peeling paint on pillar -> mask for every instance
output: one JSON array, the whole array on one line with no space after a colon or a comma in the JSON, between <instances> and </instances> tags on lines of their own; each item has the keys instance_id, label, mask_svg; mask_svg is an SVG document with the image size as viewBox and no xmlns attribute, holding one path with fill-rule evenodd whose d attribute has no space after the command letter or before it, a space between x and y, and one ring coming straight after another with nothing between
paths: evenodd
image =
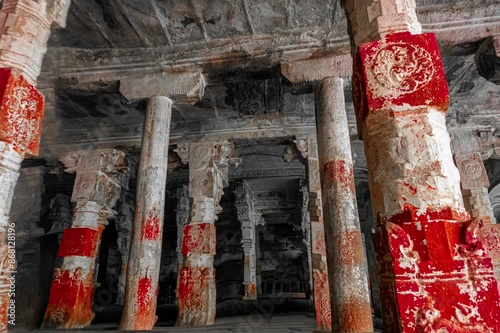
<instances>
[{"instance_id":1,"label":"peeling paint on pillar","mask_svg":"<svg viewBox=\"0 0 500 333\"><path fill-rule=\"evenodd\" d=\"M490 256L481 243L480 235L484 227L481 221L471 219L464 207L460 186L460 175L454 164L444 115L449 103L448 89L438 46L433 34L412 34L406 32L387 34L382 40L361 44L354 67L353 91L359 126L362 129L368 166L373 209L377 215L376 248L384 316L384 331L389 333L452 332L500 332L500 299Z\"/></svg>"},{"instance_id":2,"label":"peeling paint on pillar","mask_svg":"<svg viewBox=\"0 0 500 333\"><path fill-rule=\"evenodd\" d=\"M332 331L347 332L368 332L373 331L368 283L368 276L357 209L350 141L343 91L343 80L339 78L328 78L323 80L318 97L320 101L317 116L318 145L323 199L325 235L327 244L326 249L328 263L332 319Z\"/></svg>"},{"instance_id":3,"label":"peeling paint on pillar","mask_svg":"<svg viewBox=\"0 0 500 333\"><path fill-rule=\"evenodd\" d=\"M133 226L130 257L127 274L124 307L121 320L118 329L123 330L151 330L156 322L156 310L160 265L166 181L167 177L168 146L170 126L172 101L166 97L153 97L148 101L138 173L136 211Z\"/></svg>"}]
</instances>

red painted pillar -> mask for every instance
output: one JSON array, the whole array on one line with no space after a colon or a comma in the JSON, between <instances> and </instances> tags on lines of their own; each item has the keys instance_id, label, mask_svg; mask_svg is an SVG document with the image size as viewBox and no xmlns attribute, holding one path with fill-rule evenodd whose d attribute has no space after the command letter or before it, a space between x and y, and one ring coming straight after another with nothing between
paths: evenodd
<instances>
[{"instance_id":1,"label":"red painted pillar","mask_svg":"<svg viewBox=\"0 0 500 333\"><path fill-rule=\"evenodd\" d=\"M14 190L19 174L20 164L25 155L37 155L44 108L43 96L35 88L36 79L39 74L51 27L62 27L65 23L70 0L43 0L34 2L29 0L3 0L0 12L0 165L0 232L0 284L4 286L10 285L10 279L16 268L15 251L14 247L8 248L7 235L12 236L15 232L15 226L13 222L9 223L9 216ZM0 291L0 331L6 331L8 325L7 308L10 302L9 289L3 288Z\"/></svg>"},{"instance_id":2,"label":"red painted pillar","mask_svg":"<svg viewBox=\"0 0 500 333\"><path fill-rule=\"evenodd\" d=\"M379 266L379 277L383 306L385 332L500 332L499 295L491 261L477 237L480 226L475 222L471 222L465 210L460 189L460 177L452 158L449 135L446 129L445 116L449 101L448 89L437 41L433 34L420 34L418 30L393 25L393 29L382 29L401 18L412 18L404 22L415 22L414 3L408 1L404 7L398 7L395 1L381 1L382 6L392 6L393 11L381 11L374 23L379 25L379 40L363 43L357 49L354 67L353 90L359 128L364 140L370 178L370 187L374 212L378 218L376 230L377 259ZM355 40L362 40L363 26L356 26L356 13L363 12L359 6L356 11L350 11ZM384 17L387 13L397 13L392 16Z\"/></svg>"},{"instance_id":3,"label":"red painted pillar","mask_svg":"<svg viewBox=\"0 0 500 333\"><path fill-rule=\"evenodd\" d=\"M318 98L320 102L317 114L318 149L323 199L324 222L328 268L330 285L330 294L332 313L332 332L369 332L373 331L368 283L368 274L362 240L357 208L349 131L344 99L343 79L336 77L323 79Z\"/></svg>"},{"instance_id":4,"label":"red painted pillar","mask_svg":"<svg viewBox=\"0 0 500 333\"><path fill-rule=\"evenodd\" d=\"M200 326L211 325L215 322L216 299L215 270L212 265L216 247L216 235L215 222L217 214L223 209L218 205L223 194L223 188L228 185L228 165L234 146L229 143L198 142L189 144L189 195L192 199L191 211L188 224L184 227L182 244L183 266L180 271L179 290L179 311L176 326Z\"/></svg>"},{"instance_id":5,"label":"red painted pillar","mask_svg":"<svg viewBox=\"0 0 500 333\"><path fill-rule=\"evenodd\" d=\"M172 101L166 97L153 97L148 100L138 173L135 217L133 226L130 257L127 274L124 307L119 327L120 330L151 330L157 321L156 312L163 228L168 159L168 152Z\"/></svg>"},{"instance_id":6,"label":"red painted pillar","mask_svg":"<svg viewBox=\"0 0 500 333\"><path fill-rule=\"evenodd\" d=\"M64 231L58 254L64 259L61 267L56 269L42 326L46 328L80 328L89 326L94 317L92 310L94 292L95 264L99 249L102 231L107 224L107 220L114 215L113 207L120 196L121 188L128 186L128 179L125 172L127 168L124 153L116 150L97 150L73 154L64 161L68 172L76 172L77 174L71 200L76 203L72 226Z\"/></svg>"}]
</instances>

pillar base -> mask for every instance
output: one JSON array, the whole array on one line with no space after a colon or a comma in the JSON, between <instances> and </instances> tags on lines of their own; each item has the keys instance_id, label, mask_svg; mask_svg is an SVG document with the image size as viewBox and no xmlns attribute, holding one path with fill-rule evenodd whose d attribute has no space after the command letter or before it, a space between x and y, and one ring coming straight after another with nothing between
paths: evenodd
<instances>
[{"instance_id":1,"label":"pillar base","mask_svg":"<svg viewBox=\"0 0 500 333\"><path fill-rule=\"evenodd\" d=\"M179 285L179 312L176 326L187 327L213 325L215 321L215 303L216 292L215 279L215 269L202 267L184 267L181 271L181 277Z\"/></svg>"},{"instance_id":2,"label":"pillar base","mask_svg":"<svg viewBox=\"0 0 500 333\"><path fill-rule=\"evenodd\" d=\"M56 270L49 299L49 304L47 308L42 326L43 329L52 328L62 329L77 328L83 328L89 326L95 315L92 311L94 292L92 274L88 275L86 279L82 279L83 272L82 268L78 268L72 272L68 270Z\"/></svg>"},{"instance_id":3,"label":"pillar base","mask_svg":"<svg viewBox=\"0 0 500 333\"><path fill-rule=\"evenodd\" d=\"M398 332L413 333L420 332L500 332L500 307L499 294L491 260L487 256L483 246L476 236L479 226L477 221L463 223L455 220L440 220L395 223L379 220L377 234L379 250L384 247L391 253L391 258L379 256L380 285L384 306L384 332Z\"/></svg>"}]
</instances>

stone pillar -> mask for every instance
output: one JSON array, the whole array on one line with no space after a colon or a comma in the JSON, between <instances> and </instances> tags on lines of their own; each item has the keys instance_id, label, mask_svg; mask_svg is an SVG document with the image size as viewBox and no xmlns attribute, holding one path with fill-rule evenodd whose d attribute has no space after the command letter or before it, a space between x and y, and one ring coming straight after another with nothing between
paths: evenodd
<instances>
[{"instance_id":1,"label":"stone pillar","mask_svg":"<svg viewBox=\"0 0 500 333\"><path fill-rule=\"evenodd\" d=\"M253 203L253 196L249 187L244 181L242 181L236 185L234 190L235 198L235 204L237 211L238 219L241 224L242 240L242 246L244 253L243 267L244 273L244 282L243 280L244 291L243 300L257 300L256 257L256 223L255 218L259 218L259 215L255 214Z\"/></svg>"},{"instance_id":2,"label":"stone pillar","mask_svg":"<svg viewBox=\"0 0 500 333\"><path fill-rule=\"evenodd\" d=\"M163 227L166 182L168 163L168 148L172 102L169 98L162 96L171 96L177 104L193 104L203 96L205 84L202 74L198 72L177 72L175 73L158 73L139 76L125 77L120 81L120 93L129 100L148 99L138 171L136 206L132 235L132 243L127 273L124 308L119 326L119 330L151 330L157 320L156 311Z\"/></svg>"},{"instance_id":3,"label":"stone pillar","mask_svg":"<svg viewBox=\"0 0 500 333\"><path fill-rule=\"evenodd\" d=\"M172 105L172 101L166 97L153 97L148 100L138 172L135 216L132 233L132 243L127 273L124 308L118 330L151 330L157 320L156 311L164 216L166 183L168 160L168 146Z\"/></svg>"},{"instance_id":4,"label":"stone pillar","mask_svg":"<svg viewBox=\"0 0 500 333\"><path fill-rule=\"evenodd\" d=\"M228 168L229 156L233 148L232 144L226 143L201 142L189 144L189 195L192 200L192 209L189 219L189 223L184 227L182 248L183 260L183 266L180 272L179 293L179 311L176 326L195 326L212 325L215 320L216 293L215 278L215 271L213 267L213 258L215 254L216 243L215 222L218 213L223 209L218 205L223 193L223 189L228 183Z\"/></svg>"},{"instance_id":5,"label":"stone pillar","mask_svg":"<svg viewBox=\"0 0 500 333\"><path fill-rule=\"evenodd\" d=\"M346 3L347 14L350 20L354 55L353 94L359 130L364 140L369 173L373 210L377 217L376 236L377 258L384 316L384 332L493 332L500 331L499 293L490 258L477 236L482 229L478 220L470 221L464 206L460 188L460 177L452 157L449 134L446 129L445 115L449 102L449 94L438 44L434 35L430 33L422 34L416 15L414 1L376 0L355 0Z\"/></svg>"},{"instance_id":6,"label":"stone pillar","mask_svg":"<svg viewBox=\"0 0 500 333\"><path fill-rule=\"evenodd\" d=\"M471 217L482 221L483 225L479 237L486 249L489 253L492 260L495 272L495 276L500 288L500 225L495 224L496 221L490 201L488 190L490 185L486 169L484 165L481 152L482 134L486 132L492 132L489 127L484 128L478 127L462 127L454 129L450 132L451 136L452 150L454 154L455 162L459 171L463 198L466 210L470 213Z\"/></svg>"},{"instance_id":7,"label":"stone pillar","mask_svg":"<svg viewBox=\"0 0 500 333\"><path fill-rule=\"evenodd\" d=\"M71 227L64 230L58 256L63 258L62 266L56 269L42 326L44 328L80 328L89 326L94 316L92 308L95 286L95 264L99 249L101 234L109 218L113 217L115 213L113 209L120 195L121 188L129 186L124 152L113 150L97 150L70 155L64 161L67 172L76 172L77 175L72 195L72 201L76 204Z\"/></svg>"},{"instance_id":8,"label":"stone pillar","mask_svg":"<svg viewBox=\"0 0 500 333\"><path fill-rule=\"evenodd\" d=\"M297 149L301 154L303 158L307 159L308 185L308 197L303 199L303 205L307 204L308 213L307 216L310 222L309 230L311 259L310 263L310 267L313 277L313 296L316 314L316 331L332 331L332 325L331 317L332 313L331 307L327 266L324 228L323 221L323 208L322 204L320 174L316 136L296 138L295 142ZM303 196L305 193L302 188Z\"/></svg>"},{"instance_id":9,"label":"stone pillar","mask_svg":"<svg viewBox=\"0 0 500 333\"><path fill-rule=\"evenodd\" d=\"M330 295L332 307L332 330L342 332L369 332L373 331L370 300L368 286L368 275L358 215L353 170L349 131L344 99L343 80L337 77L323 79L318 92L317 122L319 161L323 199L325 235L328 244L326 248L330 286Z\"/></svg>"},{"instance_id":10,"label":"stone pillar","mask_svg":"<svg viewBox=\"0 0 500 333\"><path fill-rule=\"evenodd\" d=\"M299 214L301 218L302 242L306 250L307 256L307 271L309 279L309 288L306 289L306 292L311 294L311 298L313 298L312 292L313 284L312 260L311 241L311 221L309 213L309 191L307 183L305 179L301 178L300 181L300 192L302 196L301 205L298 207L300 210Z\"/></svg>"},{"instance_id":11,"label":"stone pillar","mask_svg":"<svg viewBox=\"0 0 500 333\"><path fill-rule=\"evenodd\" d=\"M177 245L176 250L178 262L177 278L176 289L176 299L178 305L179 291L180 272L183 266L182 242L183 238L183 232L184 228L188 222L189 217L190 205L189 194L187 185L182 185L176 189L177 204L175 210L176 215L177 235Z\"/></svg>"},{"instance_id":12,"label":"stone pillar","mask_svg":"<svg viewBox=\"0 0 500 333\"><path fill-rule=\"evenodd\" d=\"M0 12L0 169L0 187L3 191L0 195L0 263L0 331L7 330L7 307L10 301L8 294L11 274L16 270L15 249L11 249L10 256L6 239L6 235L15 233L15 225L12 221L9 225L9 214L15 187L19 174L20 164L25 155L37 155L38 151L44 108L43 96L35 87L36 79L39 75L43 57L46 51L46 46L50 33L50 28L64 27L70 0L43 0L35 2L28 0L4 0Z\"/></svg>"},{"instance_id":13,"label":"stone pillar","mask_svg":"<svg viewBox=\"0 0 500 333\"><path fill-rule=\"evenodd\" d=\"M124 191L122 191L121 199L117 205L117 215L115 219L115 225L118 235L117 244L121 257L121 261L120 274L118 280L116 303L118 305L123 305L125 296L126 277L130 251L132 231L132 227L134 218L135 203L135 199L131 193ZM131 173L135 175L135 172Z\"/></svg>"}]
</instances>

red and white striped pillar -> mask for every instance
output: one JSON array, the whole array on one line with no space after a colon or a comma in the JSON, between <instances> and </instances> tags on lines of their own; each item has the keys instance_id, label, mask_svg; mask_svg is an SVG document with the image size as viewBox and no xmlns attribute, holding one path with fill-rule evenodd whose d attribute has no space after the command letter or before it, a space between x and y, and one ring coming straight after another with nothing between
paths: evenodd
<instances>
[{"instance_id":1,"label":"red and white striped pillar","mask_svg":"<svg viewBox=\"0 0 500 333\"><path fill-rule=\"evenodd\" d=\"M166 97L151 97L148 102L142 142L142 146L138 170L135 219L134 220L125 292L125 298L122 316L118 330L151 330L157 321L156 312L163 228L165 205L165 195L167 175L169 138L172 107L172 101Z\"/></svg>"},{"instance_id":2,"label":"red and white striped pillar","mask_svg":"<svg viewBox=\"0 0 500 333\"><path fill-rule=\"evenodd\" d=\"M114 150L96 150L73 155L64 161L68 172L76 172L77 174L71 200L76 203L72 226L64 230L58 254L63 260L62 266L56 269L42 326L44 328L80 328L89 326L95 315L92 310L95 287L95 265L102 233L109 220L114 214L113 208L120 196L122 187L127 187L128 183L126 160L123 152Z\"/></svg>"},{"instance_id":3,"label":"red and white striped pillar","mask_svg":"<svg viewBox=\"0 0 500 333\"><path fill-rule=\"evenodd\" d=\"M464 207L460 186L460 175L454 163L450 147L450 138L446 128L445 115L449 102L449 94L436 36L430 33L422 34L415 11L415 1L377 0L354 0L345 4L350 22L355 56L353 82L353 94L360 132L363 138L368 165L373 209L378 221L376 228L377 261L379 265L379 280L383 305L384 332L500 332L499 294L491 261L478 237L482 225L476 220L471 220Z\"/></svg>"},{"instance_id":4,"label":"red and white striped pillar","mask_svg":"<svg viewBox=\"0 0 500 333\"><path fill-rule=\"evenodd\" d=\"M330 295L332 311L332 332L369 332L373 331L368 283L368 274L358 215L350 140L344 97L343 80L338 77L324 78L318 90L319 107L317 109L317 132L319 161L322 190L327 260L330 284Z\"/></svg>"},{"instance_id":5,"label":"red and white striped pillar","mask_svg":"<svg viewBox=\"0 0 500 333\"><path fill-rule=\"evenodd\" d=\"M212 265L216 247L216 235L215 222L217 214L223 209L218 205L223 194L223 188L228 185L228 165L234 146L229 143L199 142L189 144L189 195L192 199L192 209L188 224L184 227L182 244L183 266L180 271L180 277L178 294L179 311L176 326L200 326L211 325L215 322L216 299L215 270Z\"/></svg>"}]
</instances>

